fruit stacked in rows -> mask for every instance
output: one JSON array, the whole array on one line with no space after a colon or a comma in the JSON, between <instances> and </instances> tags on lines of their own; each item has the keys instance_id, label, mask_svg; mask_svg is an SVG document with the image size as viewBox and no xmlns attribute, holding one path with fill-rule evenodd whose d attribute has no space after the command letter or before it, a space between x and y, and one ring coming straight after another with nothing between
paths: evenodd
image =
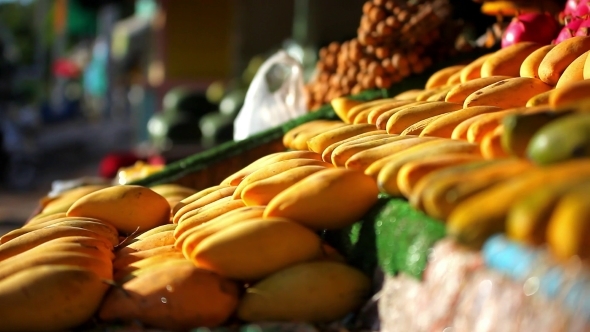
<instances>
[{"instance_id":1,"label":"fruit stacked in rows","mask_svg":"<svg viewBox=\"0 0 590 332\"><path fill-rule=\"evenodd\" d=\"M307 85L309 109L313 110L337 97L350 94L356 94L364 90L376 88L388 88L393 84L414 73L421 73L432 64L434 59L448 52L449 47L440 36L441 26L447 23L451 10L448 0L421 1L383 0L372 0L365 3L356 38L340 43L334 42L320 50L316 78Z\"/></svg>"},{"instance_id":2,"label":"fruit stacked in rows","mask_svg":"<svg viewBox=\"0 0 590 332\"><path fill-rule=\"evenodd\" d=\"M138 322L146 326L179 331L203 326L212 327L231 322L276 321L304 321L312 323L325 323L340 319L360 306L371 293L371 281L363 273L347 265L345 259L318 235L323 229L336 229L350 225L359 219L377 200L378 190L373 180L361 172L338 169L322 161L319 154L307 151L290 151L266 156L229 177L217 186L197 191L171 183L150 188L132 185L80 187L43 201L43 209L24 226L6 234L0 240L0 316L7 317L0 325L0 331L63 330L91 323L92 316L103 322ZM346 189L355 186L355 196L348 195Z\"/></svg>"}]
</instances>

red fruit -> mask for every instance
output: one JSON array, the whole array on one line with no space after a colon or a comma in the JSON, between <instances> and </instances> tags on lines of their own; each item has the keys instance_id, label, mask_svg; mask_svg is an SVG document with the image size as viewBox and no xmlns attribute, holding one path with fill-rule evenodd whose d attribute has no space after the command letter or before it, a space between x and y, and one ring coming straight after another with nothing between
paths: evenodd
<instances>
[{"instance_id":1,"label":"red fruit","mask_svg":"<svg viewBox=\"0 0 590 332\"><path fill-rule=\"evenodd\" d=\"M562 28L555 40L554 39L553 44L558 44L563 41L572 37L576 34L578 29L584 21L584 20L578 17L573 17L570 16L566 17L566 26Z\"/></svg>"},{"instance_id":2,"label":"red fruit","mask_svg":"<svg viewBox=\"0 0 590 332\"><path fill-rule=\"evenodd\" d=\"M586 2L587 3L583 3L579 4L575 11L574 11L573 15L579 17L585 17L590 14L590 4Z\"/></svg>"},{"instance_id":3,"label":"red fruit","mask_svg":"<svg viewBox=\"0 0 590 332\"><path fill-rule=\"evenodd\" d=\"M575 34L575 36L589 36L590 34L590 19L586 19L582 21L577 30Z\"/></svg>"},{"instance_id":4,"label":"red fruit","mask_svg":"<svg viewBox=\"0 0 590 332\"><path fill-rule=\"evenodd\" d=\"M506 47L515 43L527 41L540 43L543 44L549 44L557 34L559 27L557 22L552 15L545 13L524 13L513 19L504 32L502 40L502 47Z\"/></svg>"},{"instance_id":5,"label":"red fruit","mask_svg":"<svg viewBox=\"0 0 590 332\"><path fill-rule=\"evenodd\" d=\"M585 16L583 15L576 14L580 7L582 7L590 2L587 0L567 0L563 13L564 12L565 15L580 16Z\"/></svg>"}]
</instances>

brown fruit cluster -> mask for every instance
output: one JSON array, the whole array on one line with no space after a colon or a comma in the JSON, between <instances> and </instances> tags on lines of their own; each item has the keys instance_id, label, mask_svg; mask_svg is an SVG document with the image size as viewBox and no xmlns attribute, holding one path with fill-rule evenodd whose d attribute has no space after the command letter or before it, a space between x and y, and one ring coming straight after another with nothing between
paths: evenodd
<instances>
[{"instance_id":1,"label":"brown fruit cluster","mask_svg":"<svg viewBox=\"0 0 590 332\"><path fill-rule=\"evenodd\" d=\"M451 10L448 0L369 0L363 6L363 12L357 32L357 37L342 43L334 42L320 50L316 76L306 87L308 98L308 109L314 110L333 99L343 95L356 94L364 90L378 88L386 88L408 76L421 73L432 64L440 52L440 26L449 19Z\"/></svg>"}]
</instances>

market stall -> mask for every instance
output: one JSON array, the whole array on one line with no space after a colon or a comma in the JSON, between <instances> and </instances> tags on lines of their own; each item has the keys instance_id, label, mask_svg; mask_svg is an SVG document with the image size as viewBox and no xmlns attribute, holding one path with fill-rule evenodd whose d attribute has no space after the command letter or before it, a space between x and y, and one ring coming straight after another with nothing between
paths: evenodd
<instances>
[{"instance_id":1,"label":"market stall","mask_svg":"<svg viewBox=\"0 0 590 332\"><path fill-rule=\"evenodd\" d=\"M487 13L511 18L496 42L483 38L480 47L461 50L441 41L460 40L461 34L454 34L447 1L419 1L405 6L403 2L372 0L365 4L357 38L321 49L316 78L306 84L309 113L284 123L197 154L155 170L145 171L141 165L121 170L117 183L79 186L42 199L39 209L25 226L0 237L0 331L82 330L255 331L590 331L589 247L590 122L590 38L586 26L590 5L585 1L570 1L558 15L552 2L489 1L481 8ZM445 30L451 37L439 36Z\"/></svg>"}]
</instances>

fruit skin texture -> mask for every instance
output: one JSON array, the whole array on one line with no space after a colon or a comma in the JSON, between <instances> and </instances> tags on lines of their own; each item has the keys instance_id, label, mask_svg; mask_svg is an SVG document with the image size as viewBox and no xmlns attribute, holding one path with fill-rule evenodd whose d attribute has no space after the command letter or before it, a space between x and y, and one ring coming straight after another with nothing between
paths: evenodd
<instances>
[{"instance_id":1,"label":"fruit skin texture","mask_svg":"<svg viewBox=\"0 0 590 332\"><path fill-rule=\"evenodd\" d=\"M462 83L452 88L447 95L445 100L446 102L463 104L466 98L474 92L497 82L510 78L512 78L508 76L491 76L487 77L474 79L464 83Z\"/></svg>"},{"instance_id":2,"label":"fruit skin texture","mask_svg":"<svg viewBox=\"0 0 590 332\"><path fill-rule=\"evenodd\" d=\"M459 204L452 212L447 221L447 232L465 244L475 247L480 247L487 238L495 233L504 231L506 215L516 199L549 184L570 179L587 179L590 175L590 159L579 159L581 160L570 161L547 167L532 170L519 177L512 178L494 186L467 199Z\"/></svg>"},{"instance_id":3,"label":"fruit skin texture","mask_svg":"<svg viewBox=\"0 0 590 332\"><path fill-rule=\"evenodd\" d=\"M169 222L170 212L170 207L166 199L148 188L140 186L130 185L120 185L99 190L91 193L81 198L74 203L67 212L67 216L88 217L99 219L113 225L122 233L129 234L138 231L142 232Z\"/></svg>"},{"instance_id":4,"label":"fruit skin texture","mask_svg":"<svg viewBox=\"0 0 590 332\"><path fill-rule=\"evenodd\" d=\"M527 56L520 66L520 76L523 77L539 78L538 71L540 65L543 59L549 51L553 49L556 45L545 45L536 50Z\"/></svg>"},{"instance_id":5,"label":"fruit skin texture","mask_svg":"<svg viewBox=\"0 0 590 332\"><path fill-rule=\"evenodd\" d=\"M345 139L361 134L372 131L376 129L374 125L366 124L353 124L332 129L318 135L308 140L308 144L309 150L313 151L320 154L329 146L334 143L343 139Z\"/></svg>"},{"instance_id":6,"label":"fruit skin texture","mask_svg":"<svg viewBox=\"0 0 590 332\"><path fill-rule=\"evenodd\" d=\"M458 72L462 70L466 66L462 65L457 65L453 66L450 66L439 70L431 75L425 86L426 90L444 86L447 84L449 77Z\"/></svg>"},{"instance_id":7,"label":"fruit skin texture","mask_svg":"<svg viewBox=\"0 0 590 332\"><path fill-rule=\"evenodd\" d=\"M98 276L89 270L68 266L40 266L27 269L0 281L0 316L2 320L0 331L4 332L47 331L59 331L66 330L76 327L90 319L97 309L108 287Z\"/></svg>"},{"instance_id":8,"label":"fruit skin texture","mask_svg":"<svg viewBox=\"0 0 590 332\"><path fill-rule=\"evenodd\" d=\"M371 282L365 275L351 267L337 262L321 261L296 265L278 272L257 283L248 289L239 304L237 315L240 319L251 322L258 321L304 321L312 323L320 323L329 322L343 318L346 314L358 308L366 299L370 292Z\"/></svg>"},{"instance_id":9,"label":"fruit skin texture","mask_svg":"<svg viewBox=\"0 0 590 332\"><path fill-rule=\"evenodd\" d=\"M227 201L235 192L238 186L230 186L212 192L204 196L197 200L186 205L180 209L178 211L172 218L173 223L178 224L191 217L198 213L202 208L207 208L211 205L218 203L216 202Z\"/></svg>"},{"instance_id":10,"label":"fruit skin texture","mask_svg":"<svg viewBox=\"0 0 590 332\"><path fill-rule=\"evenodd\" d=\"M331 100L331 104L335 112L342 121L348 122L348 117L347 115L351 108L352 108L363 103L360 101L352 100L346 97L338 97L340 98L335 98Z\"/></svg>"},{"instance_id":11,"label":"fruit skin texture","mask_svg":"<svg viewBox=\"0 0 590 332\"><path fill-rule=\"evenodd\" d=\"M590 51L587 51L574 60L571 64L569 64L563 73L560 77L556 85L557 89L561 88L573 83L584 80L584 68L587 58L590 53Z\"/></svg>"},{"instance_id":12,"label":"fruit skin texture","mask_svg":"<svg viewBox=\"0 0 590 332\"><path fill-rule=\"evenodd\" d=\"M294 264L311 260L321 256L321 239L314 232L295 222L282 218L268 218L250 221L231 226L204 239L191 254L193 262L197 265L231 279L248 281L261 279L271 274Z\"/></svg>"},{"instance_id":13,"label":"fruit skin texture","mask_svg":"<svg viewBox=\"0 0 590 332\"><path fill-rule=\"evenodd\" d=\"M62 212L67 212L71 205L80 198L92 192L109 187L105 185L88 185L80 187L71 189L61 194L57 197L45 205L41 212L41 213L45 215Z\"/></svg>"},{"instance_id":14,"label":"fruit skin texture","mask_svg":"<svg viewBox=\"0 0 590 332\"><path fill-rule=\"evenodd\" d=\"M497 82L481 89L473 93L466 98L463 107L465 108L473 106L494 106L507 109L517 107L521 107L525 106L529 99L538 94L551 90L551 86L538 79L525 77L516 77Z\"/></svg>"},{"instance_id":15,"label":"fruit skin texture","mask_svg":"<svg viewBox=\"0 0 590 332\"><path fill-rule=\"evenodd\" d=\"M378 190L374 179L359 171L346 169L326 169L312 174L279 194L274 199L270 201L264 213L264 217L279 217L291 219L313 229L319 230L324 229L338 229L349 225L355 222L365 214L377 200Z\"/></svg>"},{"instance_id":16,"label":"fruit skin texture","mask_svg":"<svg viewBox=\"0 0 590 332\"><path fill-rule=\"evenodd\" d=\"M490 53L481 56L465 66L460 73L460 83L464 83L471 80L476 79L481 77L481 68L486 59L494 53Z\"/></svg>"},{"instance_id":17,"label":"fruit skin texture","mask_svg":"<svg viewBox=\"0 0 590 332\"><path fill-rule=\"evenodd\" d=\"M220 189L225 187L229 187L231 185L227 184L222 184L220 185L214 186L201 190L194 194L183 199L178 203L176 204L172 210L172 215L175 215L180 209L189 204L199 199L212 192Z\"/></svg>"},{"instance_id":18,"label":"fruit skin texture","mask_svg":"<svg viewBox=\"0 0 590 332\"><path fill-rule=\"evenodd\" d=\"M164 265L156 267L145 273L138 275L120 287L114 288L108 293L99 311L99 317L104 320L111 321L122 320L126 322L137 320L143 323L160 329L180 331L189 330L197 326L210 327L218 326L224 323L235 309L238 301L238 287L234 282L226 280L211 272L195 267L188 261L184 264Z\"/></svg>"},{"instance_id":19,"label":"fruit skin texture","mask_svg":"<svg viewBox=\"0 0 590 332\"><path fill-rule=\"evenodd\" d=\"M557 119L544 126L534 134L527 148L526 155L537 164L544 165L561 162L570 159L585 157L590 156L590 114L574 114Z\"/></svg>"},{"instance_id":20,"label":"fruit skin texture","mask_svg":"<svg viewBox=\"0 0 590 332\"><path fill-rule=\"evenodd\" d=\"M326 162L331 162L331 155L334 150L342 144L354 141L358 139L374 136L380 136L387 135L387 132L384 130L375 130L373 131L354 136L334 143L327 147L322 153L322 160Z\"/></svg>"},{"instance_id":21,"label":"fruit skin texture","mask_svg":"<svg viewBox=\"0 0 590 332\"><path fill-rule=\"evenodd\" d=\"M518 77L520 73L520 68L524 60L533 52L543 46L542 44L531 42L521 42L502 49L494 53L489 57L486 60L482 66L481 71L481 77L498 76L503 76Z\"/></svg>"},{"instance_id":22,"label":"fruit skin texture","mask_svg":"<svg viewBox=\"0 0 590 332\"><path fill-rule=\"evenodd\" d=\"M461 104L444 102L432 102L425 104L416 106L401 110L392 115L387 122L386 130L390 134L400 134L408 127L417 122L434 116L451 112L463 108Z\"/></svg>"},{"instance_id":23,"label":"fruit skin texture","mask_svg":"<svg viewBox=\"0 0 590 332\"><path fill-rule=\"evenodd\" d=\"M476 106L472 107L466 108L445 114L430 123L424 128L420 134L420 137L428 136L432 137L451 138L453 132L457 125L458 125L465 120L477 115L501 111L503 109L493 106Z\"/></svg>"},{"instance_id":24,"label":"fruit skin texture","mask_svg":"<svg viewBox=\"0 0 590 332\"><path fill-rule=\"evenodd\" d=\"M569 106L573 106L582 110L583 111L588 111L587 105L580 107L585 99L586 101L590 100L590 80L584 80L572 83L559 89L555 89L553 93L549 96L549 105L553 107Z\"/></svg>"},{"instance_id":25,"label":"fruit skin texture","mask_svg":"<svg viewBox=\"0 0 590 332\"><path fill-rule=\"evenodd\" d=\"M519 42L536 42L542 44L549 44L558 32L559 28L558 23L552 15L547 13L524 13L513 19L504 32L502 39L502 47L504 48Z\"/></svg>"},{"instance_id":26,"label":"fruit skin texture","mask_svg":"<svg viewBox=\"0 0 590 332\"><path fill-rule=\"evenodd\" d=\"M575 187L570 190L563 196L559 200L552 214L547 227L547 241L553 253L560 259L567 260L574 256L587 260L590 256L590 251L587 245L587 240L590 234L590 185L586 184Z\"/></svg>"},{"instance_id":27,"label":"fruit skin texture","mask_svg":"<svg viewBox=\"0 0 590 332\"><path fill-rule=\"evenodd\" d=\"M577 36L566 40L552 48L543 59L538 69L539 78L544 82L550 85L555 86L566 68L578 57L590 49L590 37Z\"/></svg>"}]
</instances>

